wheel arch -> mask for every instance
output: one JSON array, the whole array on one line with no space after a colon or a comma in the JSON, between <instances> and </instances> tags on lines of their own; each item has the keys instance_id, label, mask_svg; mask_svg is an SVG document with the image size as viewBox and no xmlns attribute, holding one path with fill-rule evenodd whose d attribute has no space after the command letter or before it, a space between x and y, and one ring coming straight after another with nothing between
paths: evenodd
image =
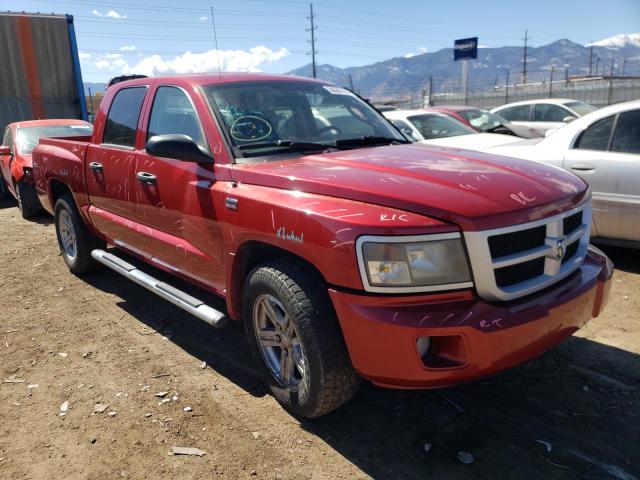
<instances>
[{"instance_id":1,"label":"wheel arch","mask_svg":"<svg viewBox=\"0 0 640 480\"><path fill-rule=\"evenodd\" d=\"M325 278L319 270L310 262L306 259L294 253L271 244L259 241L247 241L240 245L233 258L228 279L228 289L226 298L227 302L227 308L232 319L241 321L243 313L242 308L242 298L245 279L250 271L257 266L270 260L283 259L291 260L303 265L317 276L322 282L322 287L326 287L327 283Z\"/></svg>"}]
</instances>

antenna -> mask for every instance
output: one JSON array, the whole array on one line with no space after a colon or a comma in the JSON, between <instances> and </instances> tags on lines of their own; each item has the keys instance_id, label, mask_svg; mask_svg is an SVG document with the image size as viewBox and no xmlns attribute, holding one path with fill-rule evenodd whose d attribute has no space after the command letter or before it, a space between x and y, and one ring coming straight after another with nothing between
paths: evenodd
<instances>
[{"instance_id":1,"label":"antenna","mask_svg":"<svg viewBox=\"0 0 640 480\"><path fill-rule=\"evenodd\" d=\"M212 22L213 32L214 41L215 45L217 60L217 65L218 69L219 79L221 79L221 67L219 51L216 31L215 20L213 9L213 6L210 6Z\"/></svg>"}]
</instances>

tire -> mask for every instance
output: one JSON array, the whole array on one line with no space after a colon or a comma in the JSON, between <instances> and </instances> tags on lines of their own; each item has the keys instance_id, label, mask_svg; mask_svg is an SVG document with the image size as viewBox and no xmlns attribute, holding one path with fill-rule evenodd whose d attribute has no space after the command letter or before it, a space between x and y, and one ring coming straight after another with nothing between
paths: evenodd
<instances>
[{"instance_id":1,"label":"tire","mask_svg":"<svg viewBox=\"0 0 640 480\"><path fill-rule=\"evenodd\" d=\"M86 226L76 206L74 199L69 193L60 197L55 204L54 220L58 242L62 256L70 271L76 275L85 273L95 268L98 264L91 256L91 251L98 248L105 248L106 244L91 233Z\"/></svg>"},{"instance_id":2,"label":"tire","mask_svg":"<svg viewBox=\"0 0 640 480\"><path fill-rule=\"evenodd\" d=\"M360 383L360 378L352 368L343 337L329 298L321 286L324 282L312 271L286 259L281 259L266 263L251 271L245 281L243 293L243 313L245 328L252 351L266 382L275 398L288 410L297 415L309 418L321 416L341 406L353 397ZM262 341L258 339L257 332L261 332Z\"/></svg>"},{"instance_id":3,"label":"tire","mask_svg":"<svg viewBox=\"0 0 640 480\"><path fill-rule=\"evenodd\" d=\"M22 181L14 183L14 188L19 209L23 218L28 219L35 217L41 210L34 187Z\"/></svg>"},{"instance_id":4,"label":"tire","mask_svg":"<svg viewBox=\"0 0 640 480\"><path fill-rule=\"evenodd\" d=\"M0 200L2 200L6 197L8 197L8 189L6 186L4 179L0 173Z\"/></svg>"}]
</instances>

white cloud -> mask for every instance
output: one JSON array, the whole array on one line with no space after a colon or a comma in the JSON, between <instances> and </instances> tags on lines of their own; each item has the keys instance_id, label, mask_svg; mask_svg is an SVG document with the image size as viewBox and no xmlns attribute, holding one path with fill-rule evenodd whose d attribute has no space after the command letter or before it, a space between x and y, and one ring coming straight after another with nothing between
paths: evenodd
<instances>
[{"instance_id":1,"label":"white cloud","mask_svg":"<svg viewBox=\"0 0 640 480\"><path fill-rule=\"evenodd\" d=\"M419 47L416 53L412 52L404 54L404 58L411 58L417 55L427 53L428 49L426 47L422 46L420 47Z\"/></svg>"},{"instance_id":2,"label":"white cloud","mask_svg":"<svg viewBox=\"0 0 640 480\"><path fill-rule=\"evenodd\" d=\"M125 45L119 48L120 51L133 51L137 50L137 47L134 45Z\"/></svg>"},{"instance_id":3,"label":"white cloud","mask_svg":"<svg viewBox=\"0 0 640 480\"><path fill-rule=\"evenodd\" d=\"M93 8L92 13L93 15L99 17L107 17L117 19L126 19L127 17L126 15L122 15L120 14L116 11L111 9L105 14L104 14L99 11Z\"/></svg>"},{"instance_id":4,"label":"white cloud","mask_svg":"<svg viewBox=\"0 0 640 480\"><path fill-rule=\"evenodd\" d=\"M478 48L479 49L492 48L488 45L478 45L477 49Z\"/></svg>"},{"instance_id":5,"label":"white cloud","mask_svg":"<svg viewBox=\"0 0 640 480\"><path fill-rule=\"evenodd\" d=\"M206 16L202 16L197 19L201 22L207 21L208 19L208 17Z\"/></svg>"},{"instance_id":6,"label":"white cloud","mask_svg":"<svg viewBox=\"0 0 640 480\"><path fill-rule=\"evenodd\" d=\"M121 15L117 12L114 10L109 10L106 15L107 17L119 19L125 19L128 17L125 15Z\"/></svg>"},{"instance_id":7,"label":"white cloud","mask_svg":"<svg viewBox=\"0 0 640 480\"><path fill-rule=\"evenodd\" d=\"M159 55L144 56L139 54L141 58L136 64L131 64L123 58L123 53L107 53L94 57L93 65L100 70L104 70L110 73L155 75L168 74L201 73L217 72L218 68L218 57L213 49L205 52L197 53L188 51L181 55L169 59ZM247 50L220 50L219 54L222 71L240 71L259 72L262 65L276 62L291 53L284 47L274 51L264 46L257 46ZM120 51L131 51L121 48Z\"/></svg>"},{"instance_id":8,"label":"white cloud","mask_svg":"<svg viewBox=\"0 0 640 480\"><path fill-rule=\"evenodd\" d=\"M84 60L86 60L92 57L91 53L81 51L80 50L78 54L80 62L81 61Z\"/></svg>"}]
</instances>

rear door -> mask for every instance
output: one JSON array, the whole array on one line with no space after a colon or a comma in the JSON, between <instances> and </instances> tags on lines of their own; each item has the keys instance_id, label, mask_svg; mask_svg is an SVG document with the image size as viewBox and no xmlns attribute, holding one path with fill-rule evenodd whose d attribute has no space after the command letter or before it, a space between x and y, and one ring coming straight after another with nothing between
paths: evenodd
<instances>
[{"instance_id":1,"label":"rear door","mask_svg":"<svg viewBox=\"0 0 640 480\"><path fill-rule=\"evenodd\" d=\"M531 128L535 128L535 124L533 121L533 106L529 104L524 105L518 105L505 108L495 112L513 124L525 126ZM544 130L540 130L540 133L544 133Z\"/></svg>"},{"instance_id":2,"label":"rear door","mask_svg":"<svg viewBox=\"0 0 640 480\"><path fill-rule=\"evenodd\" d=\"M134 219L136 212L136 204L133 189L133 181L137 158L139 151L135 148L142 107L149 88L145 86L124 87L117 91L110 105L101 138L96 138L97 142L88 145L85 164L88 193L92 207L90 213L92 220L99 230L116 243L120 242L129 244L136 237L126 223Z\"/></svg>"},{"instance_id":3,"label":"rear door","mask_svg":"<svg viewBox=\"0 0 640 480\"><path fill-rule=\"evenodd\" d=\"M636 241L640 241L640 110L633 110L604 118L592 124L581 133L566 156L564 164L566 169L582 177L590 184L593 194L593 214L599 236L604 237Z\"/></svg>"},{"instance_id":4,"label":"rear door","mask_svg":"<svg viewBox=\"0 0 640 480\"><path fill-rule=\"evenodd\" d=\"M216 189L223 184L217 181L212 164L200 164L171 158L155 157L143 150L137 160L133 190L137 205L137 222L143 226L140 230L144 235L144 249L159 266L187 276L207 286L217 289L223 288L222 234L219 219L221 213L215 208L224 202L220 199L215 203ZM157 85L152 93L152 103L143 128L144 143L153 136L165 134L183 134L188 136L204 149L211 152L201 119L210 114L204 107L199 112L191 95L183 87L171 85Z\"/></svg>"}]
</instances>

